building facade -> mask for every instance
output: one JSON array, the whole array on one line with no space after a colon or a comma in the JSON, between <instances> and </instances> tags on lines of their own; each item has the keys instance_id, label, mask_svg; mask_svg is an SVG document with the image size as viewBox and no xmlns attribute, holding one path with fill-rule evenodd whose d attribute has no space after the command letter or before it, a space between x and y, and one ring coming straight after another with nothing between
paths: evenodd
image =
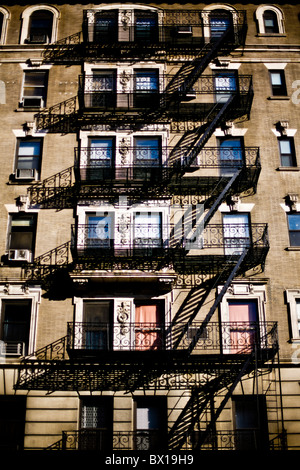
<instances>
[{"instance_id":1,"label":"building facade","mask_svg":"<svg viewBox=\"0 0 300 470\"><path fill-rule=\"evenodd\" d=\"M300 450L300 403L299 374L300 340L300 205L299 161L300 49L299 4L221 3L53 3L29 4L20 0L0 6L1 209L0 332L0 447L4 450L90 450L111 451L292 450Z\"/></svg>"}]
</instances>

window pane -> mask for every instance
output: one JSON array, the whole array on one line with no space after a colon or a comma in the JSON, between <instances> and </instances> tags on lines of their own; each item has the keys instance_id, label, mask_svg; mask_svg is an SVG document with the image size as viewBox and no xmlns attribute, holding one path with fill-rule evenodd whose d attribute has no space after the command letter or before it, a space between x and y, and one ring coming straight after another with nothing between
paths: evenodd
<instances>
[{"instance_id":1,"label":"window pane","mask_svg":"<svg viewBox=\"0 0 300 470\"><path fill-rule=\"evenodd\" d=\"M290 214L288 215L289 229L292 230L299 230L300 232L300 214Z\"/></svg>"},{"instance_id":2,"label":"window pane","mask_svg":"<svg viewBox=\"0 0 300 470\"><path fill-rule=\"evenodd\" d=\"M290 154L291 152L291 144L289 140L281 140L279 141L280 149L281 153L286 154Z\"/></svg>"},{"instance_id":3,"label":"window pane","mask_svg":"<svg viewBox=\"0 0 300 470\"><path fill-rule=\"evenodd\" d=\"M18 159L17 166L18 169L34 169L38 170L39 168L39 159L35 157L29 158L31 157L27 157L25 158L22 157Z\"/></svg>"},{"instance_id":4,"label":"window pane","mask_svg":"<svg viewBox=\"0 0 300 470\"><path fill-rule=\"evenodd\" d=\"M31 73L25 73L25 86L44 86L45 84L45 78L46 74L44 73L33 73L29 72Z\"/></svg>"},{"instance_id":5,"label":"window pane","mask_svg":"<svg viewBox=\"0 0 300 470\"><path fill-rule=\"evenodd\" d=\"M281 74L279 73L273 73L275 72L271 73L271 81L272 85L281 85L282 83Z\"/></svg>"},{"instance_id":6,"label":"window pane","mask_svg":"<svg viewBox=\"0 0 300 470\"><path fill-rule=\"evenodd\" d=\"M297 318L298 332L299 338L300 336L300 299L296 299L296 310Z\"/></svg>"},{"instance_id":7,"label":"window pane","mask_svg":"<svg viewBox=\"0 0 300 470\"><path fill-rule=\"evenodd\" d=\"M23 141L19 143L18 157L19 156L39 156L40 154L40 144L42 144L38 141L32 142L34 141L25 142L27 141Z\"/></svg>"}]
</instances>

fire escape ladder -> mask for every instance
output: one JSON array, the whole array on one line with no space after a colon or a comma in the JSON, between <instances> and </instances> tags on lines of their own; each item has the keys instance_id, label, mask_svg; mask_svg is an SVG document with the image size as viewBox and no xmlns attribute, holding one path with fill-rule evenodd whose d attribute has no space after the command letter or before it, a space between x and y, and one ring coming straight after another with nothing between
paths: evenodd
<instances>
[{"instance_id":1,"label":"fire escape ladder","mask_svg":"<svg viewBox=\"0 0 300 470\"><path fill-rule=\"evenodd\" d=\"M228 388L225 396L217 409L218 410L214 410L214 414L207 427L200 435L197 442L197 446L201 449L201 445L206 442L205 441L213 432L216 423L221 413L224 409L228 401L231 397L234 390L244 375L250 371L253 366L252 365L256 352L252 351L249 355L244 361L242 367L238 366L235 370L235 377L229 388Z\"/></svg>"},{"instance_id":2,"label":"fire escape ladder","mask_svg":"<svg viewBox=\"0 0 300 470\"><path fill-rule=\"evenodd\" d=\"M231 31L229 27L217 41L210 42L204 45L204 46L196 57L189 63L182 66L166 87L165 92L165 106L167 107L174 101L182 100L188 92L190 92L194 84L209 64L217 55L221 46L223 46Z\"/></svg>"},{"instance_id":3,"label":"fire escape ladder","mask_svg":"<svg viewBox=\"0 0 300 470\"><path fill-rule=\"evenodd\" d=\"M243 262L248 253L249 248L245 248L230 273L224 285L219 293L210 309L202 323L200 328L198 328L187 350L188 354L191 354L196 346L199 339L205 330L205 328L211 319L213 315L220 303L228 288L232 282Z\"/></svg>"}]
</instances>

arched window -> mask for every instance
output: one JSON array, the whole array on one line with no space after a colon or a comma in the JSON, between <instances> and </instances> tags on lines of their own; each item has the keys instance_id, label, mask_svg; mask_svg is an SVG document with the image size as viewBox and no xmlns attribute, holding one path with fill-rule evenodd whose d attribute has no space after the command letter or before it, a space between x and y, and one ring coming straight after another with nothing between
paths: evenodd
<instances>
[{"instance_id":1,"label":"arched window","mask_svg":"<svg viewBox=\"0 0 300 470\"><path fill-rule=\"evenodd\" d=\"M275 12L271 10L265 10L263 14L263 18L264 28L265 33L279 33L278 23L277 16Z\"/></svg>"},{"instance_id":2,"label":"arched window","mask_svg":"<svg viewBox=\"0 0 300 470\"><path fill-rule=\"evenodd\" d=\"M208 5L204 7L201 13L202 20L203 26L203 34L206 42L213 41L217 41L228 29L234 35L236 27L238 23L238 13L233 7L225 5L220 4L218 5Z\"/></svg>"},{"instance_id":3,"label":"arched window","mask_svg":"<svg viewBox=\"0 0 300 470\"><path fill-rule=\"evenodd\" d=\"M33 43L38 43L42 44L51 42L53 21L53 13L47 10L38 10L33 12L31 16L29 21L28 36L26 42Z\"/></svg>"},{"instance_id":4,"label":"arched window","mask_svg":"<svg viewBox=\"0 0 300 470\"><path fill-rule=\"evenodd\" d=\"M4 44L5 42L7 27L7 23L10 16L9 12L4 8L2 7L0 7L0 44Z\"/></svg>"},{"instance_id":5,"label":"arched window","mask_svg":"<svg viewBox=\"0 0 300 470\"><path fill-rule=\"evenodd\" d=\"M258 33L266 35L273 34L284 34L284 20L282 11L279 8L272 5L263 5L258 7L256 11L256 17L258 28Z\"/></svg>"},{"instance_id":6,"label":"arched window","mask_svg":"<svg viewBox=\"0 0 300 470\"><path fill-rule=\"evenodd\" d=\"M21 44L46 44L54 42L56 40L59 15L58 11L55 7L43 5L39 5L35 6L29 7L23 11L22 18L22 27L20 41Z\"/></svg>"}]
</instances>

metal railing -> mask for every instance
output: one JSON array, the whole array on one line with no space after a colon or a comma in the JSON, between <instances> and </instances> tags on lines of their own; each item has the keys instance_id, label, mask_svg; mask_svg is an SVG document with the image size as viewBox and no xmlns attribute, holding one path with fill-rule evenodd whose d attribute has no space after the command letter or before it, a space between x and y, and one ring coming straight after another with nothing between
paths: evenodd
<instances>
[{"instance_id":1,"label":"metal railing","mask_svg":"<svg viewBox=\"0 0 300 470\"><path fill-rule=\"evenodd\" d=\"M192 227L188 222L185 227L183 220L175 224L168 224L123 222L118 224L113 224L112 220L104 219L97 224L72 224L71 250L74 256L91 254L98 257L111 255L115 257L120 256L149 256L171 254L176 254L179 249L182 254L188 250L194 250L202 254L207 249L221 249L221 252L214 250L215 254L226 254L231 255L235 253L239 255L247 247L260 248L268 248L267 224L232 224L228 225L216 224L209 224L205 227L201 225Z\"/></svg>"},{"instance_id":2,"label":"metal railing","mask_svg":"<svg viewBox=\"0 0 300 470\"><path fill-rule=\"evenodd\" d=\"M145 323L124 321L112 323L76 322L68 323L67 345L69 352L82 351L88 352L123 351L170 351L187 350L203 323L195 321L190 324L182 323ZM276 350L278 346L277 327L274 322L210 322L206 325L198 339L194 351L203 352L210 352L220 354L250 354L254 349L262 351L267 350Z\"/></svg>"}]
</instances>

